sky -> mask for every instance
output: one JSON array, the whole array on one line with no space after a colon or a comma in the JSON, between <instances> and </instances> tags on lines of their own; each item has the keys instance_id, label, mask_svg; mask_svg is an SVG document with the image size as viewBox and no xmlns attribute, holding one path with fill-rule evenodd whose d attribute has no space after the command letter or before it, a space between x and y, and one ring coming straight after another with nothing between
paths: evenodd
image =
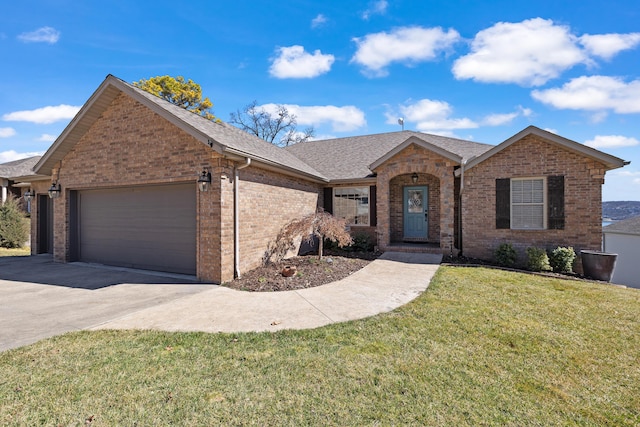
<instances>
[{"instance_id":1,"label":"sky","mask_svg":"<svg viewBox=\"0 0 640 427\"><path fill-rule=\"evenodd\" d=\"M631 162L629 166L606 173L603 201L640 199L640 4L635 0L494 1L464 0L435 1L427 0L340 0L275 2L240 0L232 2L203 1L35 0L5 2L0 25L0 163L44 153L109 73L129 82L161 75L182 76L201 85L204 94L214 103L213 113L222 120L254 101L268 110L281 103L297 116L298 128L315 127L316 139L400 131L399 117L404 119L404 128L496 145L532 124Z\"/></svg>"}]
</instances>

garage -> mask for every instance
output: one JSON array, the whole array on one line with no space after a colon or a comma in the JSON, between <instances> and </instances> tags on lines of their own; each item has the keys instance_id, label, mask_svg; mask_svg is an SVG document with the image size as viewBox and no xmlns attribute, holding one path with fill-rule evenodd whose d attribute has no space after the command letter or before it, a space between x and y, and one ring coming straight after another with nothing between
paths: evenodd
<instances>
[{"instance_id":1,"label":"garage","mask_svg":"<svg viewBox=\"0 0 640 427\"><path fill-rule=\"evenodd\" d=\"M76 191L71 194L71 212L76 211L77 219L77 236L72 236L71 240L76 242L77 252L71 256L79 261L134 268L161 271L192 275L196 275L196 189L193 183L185 184Z\"/></svg>"}]
</instances>

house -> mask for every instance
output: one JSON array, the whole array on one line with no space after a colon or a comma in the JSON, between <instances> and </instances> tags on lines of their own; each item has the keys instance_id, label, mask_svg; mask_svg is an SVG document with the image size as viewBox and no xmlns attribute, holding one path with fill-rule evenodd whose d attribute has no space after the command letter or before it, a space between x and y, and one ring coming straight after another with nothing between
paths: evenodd
<instances>
[{"instance_id":1,"label":"house","mask_svg":"<svg viewBox=\"0 0 640 427\"><path fill-rule=\"evenodd\" d=\"M640 216L639 216L616 222L603 228L604 241L603 246L605 252L618 254L617 259L611 282L626 285L631 287L640 288Z\"/></svg>"},{"instance_id":2,"label":"house","mask_svg":"<svg viewBox=\"0 0 640 427\"><path fill-rule=\"evenodd\" d=\"M51 251L56 262L77 260L196 275L201 280L224 282L260 264L283 225L321 207L347 220L353 232L369 233L381 250L424 250L489 259L498 243L511 242L522 252L527 246L573 245L577 250L601 248L601 188L606 171L624 166L625 161L532 126L496 146L410 131L308 142L281 149L225 123L208 121L112 76L107 77L34 168L36 174L50 176L51 180L34 182L32 237L34 253Z\"/></svg>"},{"instance_id":3,"label":"house","mask_svg":"<svg viewBox=\"0 0 640 427\"><path fill-rule=\"evenodd\" d=\"M25 177L32 174L32 170L34 166L41 157L41 155L4 163L0 164L0 200L3 204L11 194L12 195L17 198L22 197L23 193L27 191L29 187L29 183L25 182L21 182Z\"/></svg>"}]
</instances>

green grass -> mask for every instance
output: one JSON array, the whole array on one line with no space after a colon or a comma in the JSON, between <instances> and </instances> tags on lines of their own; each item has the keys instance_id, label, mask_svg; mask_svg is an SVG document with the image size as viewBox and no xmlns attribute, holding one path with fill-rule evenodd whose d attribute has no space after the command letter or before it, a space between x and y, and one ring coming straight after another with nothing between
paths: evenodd
<instances>
[{"instance_id":1,"label":"green grass","mask_svg":"<svg viewBox=\"0 0 640 427\"><path fill-rule=\"evenodd\" d=\"M16 249L1 248L0 246L0 257L13 256L29 256L30 254L30 247L14 248Z\"/></svg>"},{"instance_id":2,"label":"green grass","mask_svg":"<svg viewBox=\"0 0 640 427\"><path fill-rule=\"evenodd\" d=\"M481 268L442 267L427 291L413 302L393 312L358 321L306 331L285 331L274 333L223 334L110 331L72 333L0 354L0 425L89 425L93 426L134 425L473 425L591 425L632 426L640 425L640 291L590 283L561 280Z\"/></svg>"}]
</instances>

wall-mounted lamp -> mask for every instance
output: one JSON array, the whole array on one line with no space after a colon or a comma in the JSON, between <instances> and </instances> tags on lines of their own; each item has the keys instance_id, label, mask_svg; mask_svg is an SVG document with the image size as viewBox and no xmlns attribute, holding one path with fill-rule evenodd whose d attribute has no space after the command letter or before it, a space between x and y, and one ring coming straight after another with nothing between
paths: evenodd
<instances>
[{"instance_id":1,"label":"wall-mounted lamp","mask_svg":"<svg viewBox=\"0 0 640 427\"><path fill-rule=\"evenodd\" d=\"M412 183L417 183L418 179L418 174L414 172L411 177Z\"/></svg>"},{"instance_id":2,"label":"wall-mounted lamp","mask_svg":"<svg viewBox=\"0 0 640 427\"><path fill-rule=\"evenodd\" d=\"M28 189L27 192L24 193L23 197L26 202L28 202L32 199L33 195L32 194Z\"/></svg>"},{"instance_id":3,"label":"wall-mounted lamp","mask_svg":"<svg viewBox=\"0 0 640 427\"><path fill-rule=\"evenodd\" d=\"M61 185L58 183L52 183L52 184L48 191L48 194L51 199L55 199L59 197L61 193Z\"/></svg>"},{"instance_id":4,"label":"wall-mounted lamp","mask_svg":"<svg viewBox=\"0 0 640 427\"><path fill-rule=\"evenodd\" d=\"M211 184L211 173L206 170L203 170L197 181L198 187L201 192L207 192Z\"/></svg>"}]
</instances>

